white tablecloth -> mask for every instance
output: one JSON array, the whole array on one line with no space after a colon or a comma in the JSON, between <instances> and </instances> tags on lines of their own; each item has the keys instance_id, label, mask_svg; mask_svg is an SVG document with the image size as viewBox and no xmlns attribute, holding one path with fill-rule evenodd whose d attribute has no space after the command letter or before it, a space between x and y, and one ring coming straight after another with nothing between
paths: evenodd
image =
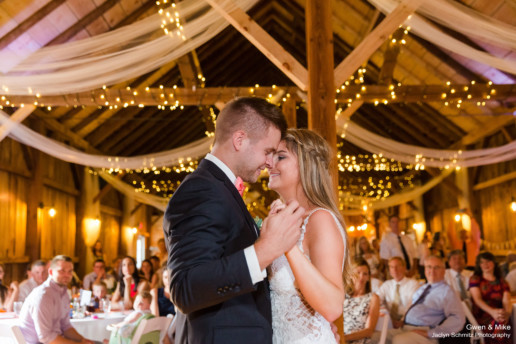
<instances>
[{"instance_id":1,"label":"white tablecloth","mask_svg":"<svg viewBox=\"0 0 516 344\"><path fill-rule=\"evenodd\" d=\"M76 329L79 334L88 339L101 342L104 339L109 339L111 333L106 329L107 325L117 323L123 320L127 313L115 312L106 314L97 314L98 319L94 319L90 317L87 317L83 319L71 319L72 326ZM0 317L0 322L15 325L19 325L17 316L15 317L14 313L3 313ZM0 336L0 343L3 343L1 339L1 333Z\"/></svg>"}]
</instances>

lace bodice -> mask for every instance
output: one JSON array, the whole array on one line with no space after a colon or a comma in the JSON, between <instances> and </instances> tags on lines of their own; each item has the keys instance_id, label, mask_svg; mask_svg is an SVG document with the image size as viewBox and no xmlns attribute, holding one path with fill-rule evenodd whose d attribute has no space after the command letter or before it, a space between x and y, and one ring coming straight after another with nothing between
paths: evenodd
<instances>
[{"instance_id":1,"label":"lace bodice","mask_svg":"<svg viewBox=\"0 0 516 344\"><path fill-rule=\"evenodd\" d=\"M268 273L271 291L273 339L273 344L294 344L336 343L335 338L328 321L320 314L315 311L304 299L297 286L294 275L290 267L286 257L283 255L273 262ZM307 224L311 215L316 211L321 210L330 212L334 218L342 234L345 247L346 245L344 231L340 223L332 212L326 209L318 208L309 213L304 221L301 230L301 236L297 244L301 251L304 253L302 244L306 229ZM310 258L306 253L305 255L309 260Z\"/></svg>"}]
</instances>

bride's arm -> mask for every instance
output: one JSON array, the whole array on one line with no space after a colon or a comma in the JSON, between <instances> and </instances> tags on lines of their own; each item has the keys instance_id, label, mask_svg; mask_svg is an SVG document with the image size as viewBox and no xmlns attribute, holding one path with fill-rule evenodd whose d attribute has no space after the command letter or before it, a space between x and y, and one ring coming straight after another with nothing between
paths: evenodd
<instances>
[{"instance_id":1,"label":"bride's arm","mask_svg":"<svg viewBox=\"0 0 516 344\"><path fill-rule=\"evenodd\" d=\"M318 211L313 213L307 225L304 242L310 257L311 263L295 245L286 255L298 286L304 298L310 305L314 309L330 322L334 321L342 314L344 297L344 290L342 278L342 266L344 254L344 245L342 237L336 223L331 214L325 211Z\"/></svg>"}]
</instances>

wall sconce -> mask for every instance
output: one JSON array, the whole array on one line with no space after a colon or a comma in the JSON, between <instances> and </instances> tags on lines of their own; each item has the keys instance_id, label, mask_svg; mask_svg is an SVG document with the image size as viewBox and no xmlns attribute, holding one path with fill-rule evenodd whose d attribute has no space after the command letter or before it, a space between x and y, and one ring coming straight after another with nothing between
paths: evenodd
<instances>
[{"instance_id":1,"label":"wall sconce","mask_svg":"<svg viewBox=\"0 0 516 344\"><path fill-rule=\"evenodd\" d=\"M138 229L136 227L132 227L134 228L131 228L131 233L133 234L137 234L138 233Z\"/></svg>"},{"instance_id":2,"label":"wall sconce","mask_svg":"<svg viewBox=\"0 0 516 344\"><path fill-rule=\"evenodd\" d=\"M48 210L48 215L52 218L54 218L57 213L56 209L54 207L50 207ZM40 209L44 210L45 208L44 203L42 202L40 202L38 206Z\"/></svg>"},{"instance_id":3,"label":"wall sconce","mask_svg":"<svg viewBox=\"0 0 516 344\"><path fill-rule=\"evenodd\" d=\"M510 204L510 209L513 211L511 212L516 212L516 200L513 196L511 203Z\"/></svg>"}]
</instances>

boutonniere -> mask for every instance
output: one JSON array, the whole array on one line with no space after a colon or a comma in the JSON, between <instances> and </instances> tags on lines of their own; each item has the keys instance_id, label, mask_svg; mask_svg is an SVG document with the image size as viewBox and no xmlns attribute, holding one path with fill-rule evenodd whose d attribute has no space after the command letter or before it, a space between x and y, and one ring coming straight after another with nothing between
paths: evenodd
<instances>
[{"instance_id":1,"label":"boutonniere","mask_svg":"<svg viewBox=\"0 0 516 344\"><path fill-rule=\"evenodd\" d=\"M260 217L256 216L255 218L254 216L254 221L256 225L259 228L257 229L261 229L261 228L263 221Z\"/></svg>"}]
</instances>

